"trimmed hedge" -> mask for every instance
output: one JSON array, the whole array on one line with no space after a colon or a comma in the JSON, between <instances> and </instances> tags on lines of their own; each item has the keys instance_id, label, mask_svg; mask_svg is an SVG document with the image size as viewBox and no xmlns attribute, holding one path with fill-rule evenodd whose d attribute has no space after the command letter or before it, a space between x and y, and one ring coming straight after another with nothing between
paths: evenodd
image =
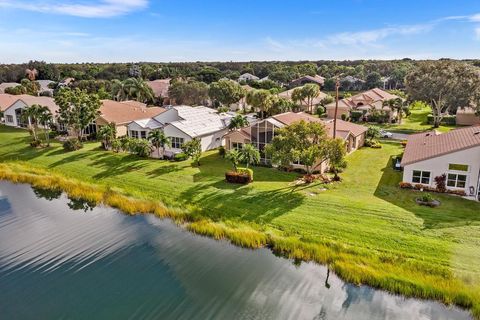
<instances>
[{"instance_id":1,"label":"trimmed hedge","mask_svg":"<svg viewBox=\"0 0 480 320\"><path fill-rule=\"evenodd\" d=\"M238 168L237 171L232 171L226 172L225 177L227 182L232 183L243 184L247 184L253 181L253 172L251 169L247 168Z\"/></svg>"}]
</instances>

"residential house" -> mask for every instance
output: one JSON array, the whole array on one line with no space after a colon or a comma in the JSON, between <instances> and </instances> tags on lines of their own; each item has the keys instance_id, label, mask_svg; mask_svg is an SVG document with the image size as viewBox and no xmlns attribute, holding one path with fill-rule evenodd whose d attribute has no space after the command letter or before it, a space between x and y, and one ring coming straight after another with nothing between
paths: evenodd
<instances>
[{"instance_id":1,"label":"residential house","mask_svg":"<svg viewBox=\"0 0 480 320\"><path fill-rule=\"evenodd\" d=\"M327 94L321 92L318 96L314 98L312 102L313 108L313 112L315 112L317 107L322 101L323 99L327 97ZM278 96L280 97L288 100L293 101L292 96L293 92L296 89L295 88L279 93ZM301 101L299 102L295 101L293 102L299 103L299 104L302 109L302 111L308 111L309 105L308 107L307 101Z\"/></svg>"},{"instance_id":2,"label":"residential house","mask_svg":"<svg viewBox=\"0 0 480 320\"><path fill-rule=\"evenodd\" d=\"M349 76L344 77L340 82L341 87L343 91L359 91L364 89L365 85L365 81L363 80L349 75Z\"/></svg>"},{"instance_id":3,"label":"residential house","mask_svg":"<svg viewBox=\"0 0 480 320\"><path fill-rule=\"evenodd\" d=\"M51 84L55 82L54 81L48 80L35 80L40 84L40 88L39 92L41 93L48 92L52 97L54 89L49 88L50 83Z\"/></svg>"},{"instance_id":4,"label":"residential house","mask_svg":"<svg viewBox=\"0 0 480 320\"><path fill-rule=\"evenodd\" d=\"M383 106L383 102L393 99L400 98L397 96L378 88L372 89L350 97L339 100L337 114L337 118L342 118L342 115L346 115L343 117L348 117L352 111L360 111L363 113L363 117L367 117L372 111L374 109L387 112L390 120L396 116L396 112L387 106ZM335 107L336 103L333 102L325 106L328 118L335 118Z\"/></svg>"},{"instance_id":5,"label":"residential house","mask_svg":"<svg viewBox=\"0 0 480 320\"><path fill-rule=\"evenodd\" d=\"M11 82L4 82L6 83L1 83L0 86L0 94L5 94L5 89L10 88L12 88L20 85L19 83Z\"/></svg>"},{"instance_id":6,"label":"residential house","mask_svg":"<svg viewBox=\"0 0 480 320\"><path fill-rule=\"evenodd\" d=\"M238 78L238 82L258 81L260 78L256 76L249 73L245 73L239 76L241 77Z\"/></svg>"},{"instance_id":7,"label":"residential house","mask_svg":"<svg viewBox=\"0 0 480 320\"><path fill-rule=\"evenodd\" d=\"M446 175L446 188L452 190L464 191L466 195L472 199L480 200L480 126L472 126L464 128L453 130L447 133L440 134L434 131L412 135L409 137L401 163L403 170L403 181L409 183L422 185L435 188L436 186L435 177Z\"/></svg>"},{"instance_id":8,"label":"residential house","mask_svg":"<svg viewBox=\"0 0 480 320\"><path fill-rule=\"evenodd\" d=\"M226 150L239 149L245 144L252 144L260 151L261 157L261 162L267 164L272 160L265 154L265 146L270 143L275 135L276 130L300 121L313 122L317 122L325 125L328 137L333 137L333 131L334 125L333 120L326 120L318 118L302 112L298 113L290 112L279 114L260 121L248 127L237 130L231 131L224 136L224 145ZM336 129L336 137L345 140L346 151L350 153L363 146L368 128L364 126L340 120L337 120ZM328 163L317 163L317 171L324 172L328 167ZM298 164L292 164L292 168L304 168L304 165Z\"/></svg>"},{"instance_id":9,"label":"residential house","mask_svg":"<svg viewBox=\"0 0 480 320\"><path fill-rule=\"evenodd\" d=\"M4 115L4 121L5 125L16 127L21 127L25 128L28 127L30 119L22 119L22 113L24 109L31 106L36 104L47 107L54 116L59 108L55 103L53 98L48 97L25 95L12 95L4 94L0 96L0 107L2 108Z\"/></svg>"},{"instance_id":10,"label":"residential house","mask_svg":"<svg viewBox=\"0 0 480 320\"><path fill-rule=\"evenodd\" d=\"M162 130L166 136L170 138L171 145L165 149L166 156L173 156L174 154L182 152L182 148L183 144L196 138L200 139L202 151L206 151L220 147L222 142L222 138L228 130L228 125L232 116L227 114L218 114L216 110L202 106L197 107L185 106L174 106L167 108L167 110L149 119L143 119L139 121L133 121L128 126L128 135L135 138L146 138L151 130L158 129Z\"/></svg>"},{"instance_id":11,"label":"residential house","mask_svg":"<svg viewBox=\"0 0 480 320\"><path fill-rule=\"evenodd\" d=\"M456 113L456 124L458 125L465 126L476 125L480 125L480 116L476 114L476 112L474 108L470 107L465 107L467 108L459 108Z\"/></svg>"},{"instance_id":12,"label":"residential house","mask_svg":"<svg viewBox=\"0 0 480 320\"><path fill-rule=\"evenodd\" d=\"M321 87L324 85L325 79L324 77L318 75L312 76L306 75L294 80L290 82L289 87L292 88L305 85L305 84L312 83L319 85Z\"/></svg>"},{"instance_id":13,"label":"residential house","mask_svg":"<svg viewBox=\"0 0 480 320\"><path fill-rule=\"evenodd\" d=\"M127 101L119 102L111 100L101 100L100 114L94 122L85 130L85 134L90 134L98 131L101 126L113 123L116 125L117 137L126 136L128 131L127 129L128 125L134 121L151 118L160 114L166 111L166 109L159 107L148 107L144 104L136 101Z\"/></svg>"},{"instance_id":14,"label":"residential house","mask_svg":"<svg viewBox=\"0 0 480 320\"><path fill-rule=\"evenodd\" d=\"M154 94L155 98L161 98L163 99L163 103L169 103L168 99L169 95L168 92L170 87L171 79L156 79L158 80L148 81L146 83L152 90Z\"/></svg>"},{"instance_id":15,"label":"residential house","mask_svg":"<svg viewBox=\"0 0 480 320\"><path fill-rule=\"evenodd\" d=\"M235 103L230 105L229 108L232 111L249 111L251 110L251 106L247 104L246 99L246 94L244 97L237 102ZM242 85L246 92L247 93L255 89L248 85Z\"/></svg>"}]
</instances>

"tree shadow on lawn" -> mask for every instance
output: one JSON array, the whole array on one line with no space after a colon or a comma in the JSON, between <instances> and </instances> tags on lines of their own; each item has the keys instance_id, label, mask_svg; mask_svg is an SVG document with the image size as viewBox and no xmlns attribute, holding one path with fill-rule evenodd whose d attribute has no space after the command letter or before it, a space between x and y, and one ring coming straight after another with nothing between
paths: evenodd
<instances>
[{"instance_id":1,"label":"tree shadow on lawn","mask_svg":"<svg viewBox=\"0 0 480 320\"><path fill-rule=\"evenodd\" d=\"M182 198L185 204L195 204L200 208L203 214L215 220L236 219L258 223L269 223L274 219L282 215L287 214L302 204L306 197L300 193L292 192L292 187L265 191L255 190L253 186L249 185L240 185L230 184L223 181L206 184L197 184L179 195L181 200Z\"/></svg>"},{"instance_id":2,"label":"tree shadow on lawn","mask_svg":"<svg viewBox=\"0 0 480 320\"><path fill-rule=\"evenodd\" d=\"M92 157L93 162L92 165L94 167L103 169L103 171L98 173L93 176L93 178L98 179L107 178L128 173L133 171L137 171L145 168L148 164L147 160L131 154L128 154L124 156L121 156L117 154L112 154L106 151L105 153L96 154L96 155Z\"/></svg>"},{"instance_id":3,"label":"tree shadow on lawn","mask_svg":"<svg viewBox=\"0 0 480 320\"><path fill-rule=\"evenodd\" d=\"M233 170L233 166L230 161L226 160L217 153L211 153L201 158L200 162L201 166L196 166L200 171L194 175L194 181L197 182L206 180L213 177L224 177L225 172ZM301 175L294 172L289 172L281 171L277 169L269 167L254 166L250 166L254 173L254 181L259 182L291 182ZM240 166L244 166L244 164L240 164Z\"/></svg>"},{"instance_id":4,"label":"tree shadow on lawn","mask_svg":"<svg viewBox=\"0 0 480 320\"><path fill-rule=\"evenodd\" d=\"M19 160L27 161L30 160L46 155L48 155L48 152L51 152L53 147L38 148L34 148L29 145L26 145L26 146L20 149L13 151L1 154L0 155L0 161Z\"/></svg>"},{"instance_id":5,"label":"tree shadow on lawn","mask_svg":"<svg viewBox=\"0 0 480 320\"><path fill-rule=\"evenodd\" d=\"M161 176L165 174L182 171L184 169L183 168L175 164L171 164L163 165L163 162L160 167L154 169L147 172L145 173L151 178L156 178ZM168 161L166 160L156 160L159 161Z\"/></svg>"},{"instance_id":6,"label":"tree shadow on lawn","mask_svg":"<svg viewBox=\"0 0 480 320\"><path fill-rule=\"evenodd\" d=\"M402 178L402 172L395 171L392 167L392 163L394 156L391 156L386 165L382 170L383 174L374 193L375 196L405 210L412 213L423 220L424 229L436 229L476 225L480 225L480 203L462 198L457 196L435 193L431 193L433 197L442 203L439 207L433 208L418 205L415 200L421 196L422 192L413 190L401 189L398 185Z\"/></svg>"}]
</instances>

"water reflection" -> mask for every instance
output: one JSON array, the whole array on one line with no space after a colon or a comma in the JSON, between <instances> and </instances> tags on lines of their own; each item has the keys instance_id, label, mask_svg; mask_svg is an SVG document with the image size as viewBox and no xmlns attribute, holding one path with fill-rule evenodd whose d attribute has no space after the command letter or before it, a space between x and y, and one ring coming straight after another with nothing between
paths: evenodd
<instances>
[{"instance_id":1,"label":"water reflection","mask_svg":"<svg viewBox=\"0 0 480 320\"><path fill-rule=\"evenodd\" d=\"M89 211L93 211L96 206L95 202L93 202L79 198L67 197L69 201L67 202L67 206L72 210L76 211L81 210L85 212ZM46 189L38 187L32 187L32 189L37 198L41 199L45 199L49 201L60 199L63 193L61 190L51 189Z\"/></svg>"},{"instance_id":2,"label":"water reflection","mask_svg":"<svg viewBox=\"0 0 480 320\"><path fill-rule=\"evenodd\" d=\"M267 249L245 250L226 243L192 235L165 221L161 221L152 216L134 217L119 214L113 209L99 208L83 203L78 205L81 211L88 207L90 214L75 214L67 204L72 201L63 195L45 193L43 189L32 191L28 186L0 183L0 289L0 313L4 319L123 319L127 318L164 319L468 319L468 314L455 308L449 309L437 303L402 298L369 288L345 284L326 268L310 263L293 262L275 256Z\"/></svg>"}]
</instances>

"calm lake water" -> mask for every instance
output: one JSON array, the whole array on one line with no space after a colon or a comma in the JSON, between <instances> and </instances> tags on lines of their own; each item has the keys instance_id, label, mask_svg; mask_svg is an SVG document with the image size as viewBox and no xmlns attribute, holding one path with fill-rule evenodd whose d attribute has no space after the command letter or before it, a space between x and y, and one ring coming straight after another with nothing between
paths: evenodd
<instances>
[{"instance_id":1,"label":"calm lake water","mask_svg":"<svg viewBox=\"0 0 480 320\"><path fill-rule=\"evenodd\" d=\"M92 208L86 203L70 200L58 193L35 190L28 186L0 182L0 319L357 319L469 319L469 313L456 308L449 308L435 302L407 299L363 286L359 287L344 283L332 274L327 278L327 268L311 263L303 263L297 266L287 259L276 257L268 249L254 250L242 249L221 241L216 241L186 232L167 221L162 221L152 216L134 217L123 215L111 208Z\"/></svg>"}]
</instances>

